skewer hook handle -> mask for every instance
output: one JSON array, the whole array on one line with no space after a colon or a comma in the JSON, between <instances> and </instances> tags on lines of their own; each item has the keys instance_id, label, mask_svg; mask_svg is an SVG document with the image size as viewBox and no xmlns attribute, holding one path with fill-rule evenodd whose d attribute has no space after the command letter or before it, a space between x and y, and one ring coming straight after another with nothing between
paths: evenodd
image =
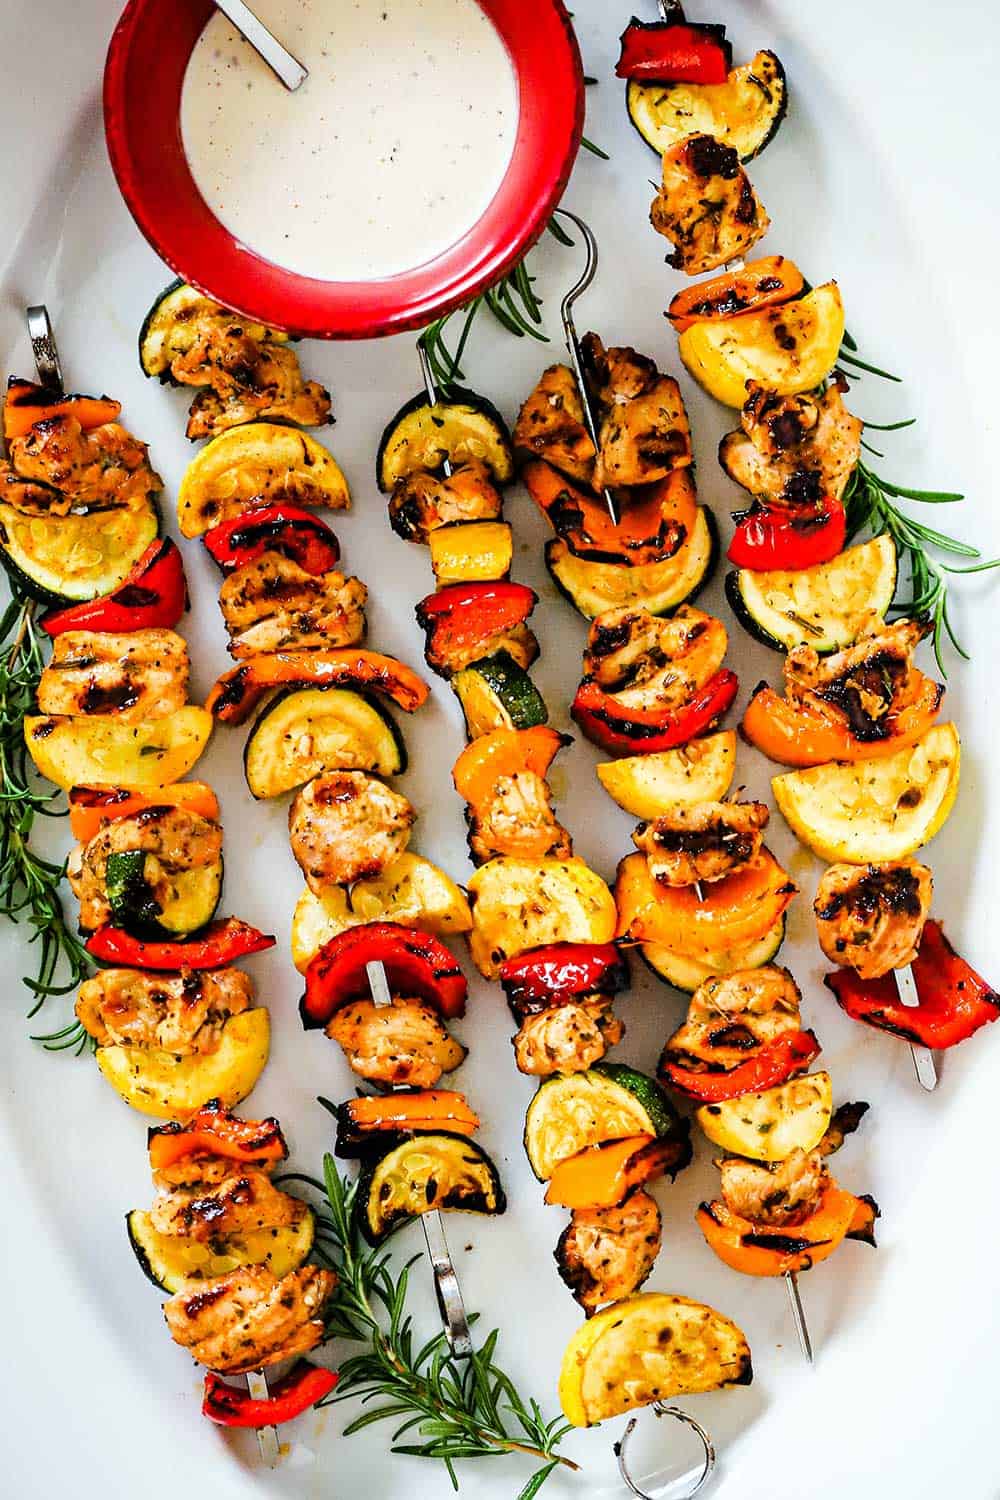
<instances>
[{"instance_id":1,"label":"skewer hook handle","mask_svg":"<svg viewBox=\"0 0 1000 1500\"><path fill-rule=\"evenodd\" d=\"M65 389L60 359L52 325L46 305L40 304L26 307L26 321L39 383L47 389L61 393Z\"/></svg>"},{"instance_id":2,"label":"skewer hook handle","mask_svg":"<svg viewBox=\"0 0 1000 1500\"><path fill-rule=\"evenodd\" d=\"M701 1491L713 1473L716 1462L716 1451L711 1437L705 1428L681 1408L667 1405L658 1401L651 1404L651 1410L657 1418L670 1417L689 1427L700 1439L704 1453L702 1468L694 1482L677 1500L689 1500ZM626 1457L627 1445L637 1425L638 1417L633 1415L629 1420L621 1439L613 1445L621 1477L631 1494L638 1500L654 1500L635 1481L629 1469Z\"/></svg>"}]
</instances>

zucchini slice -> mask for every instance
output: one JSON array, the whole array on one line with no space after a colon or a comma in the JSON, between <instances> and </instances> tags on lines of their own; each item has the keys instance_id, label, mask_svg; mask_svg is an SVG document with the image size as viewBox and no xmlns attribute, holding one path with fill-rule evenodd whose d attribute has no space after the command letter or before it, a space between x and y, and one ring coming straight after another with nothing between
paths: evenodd
<instances>
[{"instance_id":1,"label":"zucchini slice","mask_svg":"<svg viewBox=\"0 0 1000 1500\"><path fill-rule=\"evenodd\" d=\"M198 326L202 317L223 312L220 306L180 279L176 279L164 288L147 312L140 330L138 344L140 365L145 375L175 384L170 373L170 367L174 358L189 351L193 347L199 331ZM256 342L287 343L289 334L240 318L240 322L247 335Z\"/></svg>"},{"instance_id":2,"label":"zucchini slice","mask_svg":"<svg viewBox=\"0 0 1000 1500\"><path fill-rule=\"evenodd\" d=\"M661 156L690 133L708 134L736 150L744 163L762 152L776 134L787 110L788 95L785 71L775 53L763 49L748 63L730 70L726 83L709 85L685 83L643 83L633 79L627 84L626 103L630 120L641 136Z\"/></svg>"},{"instance_id":3,"label":"zucchini slice","mask_svg":"<svg viewBox=\"0 0 1000 1500\"><path fill-rule=\"evenodd\" d=\"M483 396L455 387L451 400L430 405L423 391L403 405L383 432L376 459L376 476L379 489L388 495L400 478L416 471L436 471L446 459L457 465L474 458L486 463L498 485L509 483L513 476L514 462L510 432L500 412Z\"/></svg>"},{"instance_id":4,"label":"zucchini slice","mask_svg":"<svg viewBox=\"0 0 1000 1500\"><path fill-rule=\"evenodd\" d=\"M471 740L500 728L524 729L547 723L548 712L543 699L526 672L507 651L502 650L461 670L450 679L451 685L459 700L465 717L467 736Z\"/></svg>"},{"instance_id":5,"label":"zucchini slice","mask_svg":"<svg viewBox=\"0 0 1000 1500\"><path fill-rule=\"evenodd\" d=\"M408 850L387 866L378 876L356 882L349 892L340 886L328 886L321 897L305 887L296 905L292 921L291 940L293 963L303 973L323 944L350 927L374 921L393 922L447 937L469 931L473 921L465 892L440 867Z\"/></svg>"},{"instance_id":6,"label":"zucchini slice","mask_svg":"<svg viewBox=\"0 0 1000 1500\"><path fill-rule=\"evenodd\" d=\"M512 530L508 522L479 520L467 522L455 522L433 529L428 538L432 568L439 587L458 582L480 582L506 579L509 575L513 553Z\"/></svg>"},{"instance_id":7,"label":"zucchini slice","mask_svg":"<svg viewBox=\"0 0 1000 1500\"><path fill-rule=\"evenodd\" d=\"M223 879L223 860L178 872L173 878L169 895L162 905L155 898L146 878L146 862L149 856L140 850L112 852L107 856L105 878L106 893L114 922L137 937L174 939L191 935L207 925L215 914L221 895Z\"/></svg>"},{"instance_id":8,"label":"zucchini slice","mask_svg":"<svg viewBox=\"0 0 1000 1500\"><path fill-rule=\"evenodd\" d=\"M761 1091L747 1093L726 1101L702 1106L696 1110L696 1119L710 1141L729 1153L756 1160L771 1162L782 1161L795 1150L811 1151L819 1144L828 1129L832 1116L832 1082L828 1072L819 1071Z\"/></svg>"},{"instance_id":9,"label":"zucchini slice","mask_svg":"<svg viewBox=\"0 0 1000 1500\"><path fill-rule=\"evenodd\" d=\"M206 1242L198 1241L185 1236L165 1235L155 1230L146 1211L134 1210L125 1217L130 1245L143 1272L154 1285L172 1294L188 1289L192 1284L227 1274L239 1266L264 1265L279 1279L295 1270L305 1262L313 1246L316 1222L312 1210L306 1209L298 1224L265 1229Z\"/></svg>"},{"instance_id":10,"label":"zucchini slice","mask_svg":"<svg viewBox=\"0 0 1000 1500\"><path fill-rule=\"evenodd\" d=\"M141 1113L165 1120L186 1120L200 1108L215 1098L224 1108L232 1108L252 1091L268 1059L270 1034L268 1009L260 1007L231 1016L223 1027L218 1048L212 1052L179 1057L157 1048L118 1045L99 1047L95 1055L100 1072L127 1104Z\"/></svg>"},{"instance_id":11,"label":"zucchini slice","mask_svg":"<svg viewBox=\"0 0 1000 1500\"><path fill-rule=\"evenodd\" d=\"M154 501L149 497L139 506L61 516L29 516L6 504L0 504L0 563L14 582L39 603L57 606L92 600L116 589L131 571L144 551L160 534L160 518Z\"/></svg>"},{"instance_id":12,"label":"zucchini slice","mask_svg":"<svg viewBox=\"0 0 1000 1500\"><path fill-rule=\"evenodd\" d=\"M745 1336L735 1323L709 1306L678 1295L659 1293L639 1293L612 1305L585 1322L571 1338L564 1354L559 1379L559 1397L565 1416L576 1427L587 1427L624 1411L681 1395L752 1383L751 1352Z\"/></svg>"},{"instance_id":13,"label":"zucchini slice","mask_svg":"<svg viewBox=\"0 0 1000 1500\"><path fill-rule=\"evenodd\" d=\"M720 801L727 795L735 771L737 740L736 731L722 731L693 741L682 749L649 753L598 764L595 770L604 789L624 810L641 819L653 819L678 806L692 806L703 801Z\"/></svg>"},{"instance_id":14,"label":"zucchini slice","mask_svg":"<svg viewBox=\"0 0 1000 1500\"><path fill-rule=\"evenodd\" d=\"M166 786L183 779L193 768L207 745L214 723L212 715L199 706L188 705L165 717L136 724L124 723L116 716L27 716L24 721L25 744L39 773L66 791L76 785L108 785L141 791Z\"/></svg>"},{"instance_id":15,"label":"zucchini slice","mask_svg":"<svg viewBox=\"0 0 1000 1500\"><path fill-rule=\"evenodd\" d=\"M499 856L477 868L467 884L472 906L473 927L469 940L471 956L485 978L497 979L502 962L525 951L554 942L610 943L614 938L618 920L614 898L604 880L578 858L530 858Z\"/></svg>"},{"instance_id":16,"label":"zucchini slice","mask_svg":"<svg viewBox=\"0 0 1000 1500\"><path fill-rule=\"evenodd\" d=\"M712 578L718 555L718 533L712 513L704 507L699 507L692 533L674 556L661 562L634 566L596 561L576 556L562 538L553 538L546 543L545 558L547 568L558 589L588 620L605 611L622 606L641 606L654 615L663 615L692 600Z\"/></svg>"},{"instance_id":17,"label":"zucchini slice","mask_svg":"<svg viewBox=\"0 0 1000 1500\"><path fill-rule=\"evenodd\" d=\"M952 810L959 786L961 753L958 733L953 723L932 726L919 740L889 756L855 762L834 762L776 776L771 781L778 808L799 840L823 859L858 864L886 862L906 858L932 839Z\"/></svg>"},{"instance_id":18,"label":"zucchini slice","mask_svg":"<svg viewBox=\"0 0 1000 1500\"><path fill-rule=\"evenodd\" d=\"M872 610L883 618L892 604L897 584L897 551L892 537L887 533L845 550L829 562L798 571L754 571L742 569L726 575L726 596L738 620L751 635L765 645L783 652L799 645L809 645L820 654L828 654L853 644L865 615Z\"/></svg>"},{"instance_id":19,"label":"zucchini slice","mask_svg":"<svg viewBox=\"0 0 1000 1500\"><path fill-rule=\"evenodd\" d=\"M622 1064L598 1063L586 1071L550 1077L539 1086L526 1112L523 1144L533 1171L539 1180L547 1180L560 1162L589 1147L610 1140L645 1134L660 1138L686 1132L687 1126L675 1111L669 1097L655 1079Z\"/></svg>"},{"instance_id":20,"label":"zucchini slice","mask_svg":"<svg viewBox=\"0 0 1000 1500\"><path fill-rule=\"evenodd\" d=\"M363 1166L359 1179L354 1211L361 1231L368 1243L378 1245L402 1224L419 1215L439 1209L498 1215L506 1210L506 1199L497 1168L485 1151L466 1136L447 1132L419 1133L395 1145L379 1158Z\"/></svg>"},{"instance_id":21,"label":"zucchini slice","mask_svg":"<svg viewBox=\"0 0 1000 1500\"><path fill-rule=\"evenodd\" d=\"M406 769L407 757L401 733L385 708L371 697L343 688L289 687L261 711L248 736L244 752L244 774L252 795L259 800L281 795L332 769L365 770L389 777Z\"/></svg>"},{"instance_id":22,"label":"zucchini slice","mask_svg":"<svg viewBox=\"0 0 1000 1500\"><path fill-rule=\"evenodd\" d=\"M285 424L261 421L242 424L211 438L189 464L181 481L177 503L179 528L185 537L195 537L254 508L280 502L339 510L350 509L350 495L346 479L331 453L311 435Z\"/></svg>"},{"instance_id":23,"label":"zucchini slice","mask_svg":"<svg viewBox=\"0 0 1000 1500\"><path fill-rule=\"evenodd\" d=\"M647 964L658 976L677 989L692 994L707 978L740 970L757 968L772 962L780 949L786 934L785 915L777 922L763 937L744 947L736 947L716 954L692 956L652 943L641 944L639 951Z\"/></svg>"}]
</instances>

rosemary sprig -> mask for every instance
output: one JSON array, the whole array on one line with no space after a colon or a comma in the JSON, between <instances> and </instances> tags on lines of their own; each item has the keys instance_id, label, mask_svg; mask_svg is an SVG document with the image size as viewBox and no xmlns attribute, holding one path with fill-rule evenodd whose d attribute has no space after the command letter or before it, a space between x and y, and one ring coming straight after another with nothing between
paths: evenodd
<instances>
[{"instance_id":1,"label":"rosemary sprig","mask_svg":"<svg viewBox=\"0 0 1000 1500\"><path fill-rule=\"evenodd\" d=\"M533 278L529 273L525 262L521 261L509 272L467 304L432 322L420 335L419 342L426 351L434 381L442 396L449 396L456 381L463 379L462 362L473 325L485 307L506 331L517 337L529 336L540 342L549 342L541 327L541 303L533 291ZM450 349L445 334L454 318L460 318L458 338L454 350ZM557 235L565 240L564 232L559 230Z\"/></svg>"},{"instance_id":2,"label":"rosemary sprig","mask_svg":"<svg viewBox=\"0 0 1000 1500\"><path fill-rule=\"evenodd\" d=\"M35 974L22 979L35 1000L26 1014L31 1019L49 998L69 994L89 975L89 961L84 947L66 924L59 896L66 866L42 858L31 847L30 840L36 816L64 816L64 809L52 806L59 793L40 791L31 770L23 736L23 719L32 710L43 663L42 647L44 638L35 627L32 602L13 586L11 600L0 621L0 914L15 922L23 919L32 930L31 942L38 944ZM55 1032L34 1037L49 1050L82 1052L89 1038L76 1021Z\"/></svg>"},{"instance_id":3,"label":"rosemary sprig","mask_svg":"<svg viewBox=\"0 0 1000 1500\"><path fill-rule=\"evenodd\" d=\"M915 489L894 484L875 473L860 459L844 493L849 539L865 526L875 534L888 532L909 565L913 598L894 606L894 610L928 618L933 622L933 646L938 667L944 676L948 675L941 656L945 635L962 658L969 659L955 635L948 613L949 577L984 572L1000 567L1000 558L974 562L968 567L955 567L932 556L930 548L947 555L980 560L980 550L918 521L900 509L895 501L902 499L927 504L952 504L964 499L961 493ZM889 424L883 431L908 426L910 422Z\"/></svg>"},{"instance_id":4,"label":"rosemary sprig","mask_svg":"<svg viewBox=\"0 0 1000 1500\"><path fill-rule=\"evenodd\" d=\"M555 1450L572 1426L559 1418L546 1421L536 1400L522 1398L509 1375L494 1361L500 1331L493 1330L468 1360L453 1360L443 1332L416 1348L407 1302L409 1271L417 1256L394 1274L388 1252L366 1247L353 1220L357 1184L341 1176L330 1153L324 1156L322 1183L300 1174L289 1174L312 1185L327 1200L317 1216L316 1257L338 1273L338 1285L326 1311L327 1335L363 1345L363 1349L340 1363L338 1390L322 1405L356 1397L365 1405L377 1402L347 1425L345 1436L382 1421L399 1421L392 1435L390 1451L442 1461L456 1490L459 1486L454 1464L463 1459L520 1454L532 1458L538 1466L518 1493L517 1500L531 1500L559 1465L575 1471L578 1466ZM420 1441L400 1442L407 1432Z\"/></svg>"}]
</instances>

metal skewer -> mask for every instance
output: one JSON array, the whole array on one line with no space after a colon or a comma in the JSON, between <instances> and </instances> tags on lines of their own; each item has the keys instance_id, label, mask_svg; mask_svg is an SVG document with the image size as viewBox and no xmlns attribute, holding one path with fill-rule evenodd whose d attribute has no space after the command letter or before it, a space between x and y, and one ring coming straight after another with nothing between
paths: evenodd
<instances>
[{"instance_id":1,"label":"metal skewer","mask_svg":"<svg viewBox=\"0 0 1000 1500\"><path fill-rule=\"evenodd\" d=\"M308 70L281 43L243 0L216 0L217 7L226 16L247 42L258 54L287 90L294 91L308 78Z\"/></svg>"},{"instance_id":2,"label":"metal skewer","mask_svg":"<svg viewBox=\"0 0 1000 1500\"><path fill-rule=\"evenodd\" d=\"M787 1271L784 1278L796 1331L802 1352L807 1361L812 1364L814 1359L812 1346L798 1284L797 1272Z\"/></svg>"},{"instance_id":3,"label":"metal skewer","mask_svg":"<svg viewBox=\"0 0 1000 1500\"><path fill-rule=\"evenodd\" d=\"M433 406L437 404L439 395L432 371L427 351L423 343L418 338L417 345L417 351L423 382L429 403ZM450 460L446 456L441 467L446 477L450 477L453 471Z\"/></svg>"},{"instance_id":4,"label":"metal skewer","mask_svg":"<svg viewBox=\"0 0 1000 1500\"><path fill-rule=\"evenodd\" d=\"M440 1210L435 1209L420 1216L428 1253L433 1270L436 1295L446 1337L453 1356L460 1359L471 1356L474 1348L462 1293L452 1259ZM391 1007L392 999L384 966L379 959L366 963L366 972L373 1001L377 1008Z\"/></svg>"},{"instance_id":5,"label":"metal skewer","mask_svg":"<svg viewBox=\"0 0 1000 1500\"><path fill-rule=\"evenodd\" d=\"M933 1053L926 1047L911 1043L910 1050L917 1079L921 1086L928 1092L933 1092L937 1085L938 1079ZM917 1008L920 1002L914 975L910 963L893 970L898 995L902 1005L908 1008Z\"/></svg>"},{"instance_id":6,"label":"metal skewer","mask_svg":"<svg viewBox=\"0 0 1000 1500\"><path fill-rule=\"evenodd\" d=\"M694 1431L702 1443L704 1454L702 1468L693 1484L678 1500L691 1500L705 1485L714 1471L716 1460L716 1451L710 1435L702 1425L680 1408L666 1405L660 1401L654 1401L650 1409L657 1418L667 1416L679 1421ZM633 1480L626 1459L626 1447L637 1425L638 1417L633 1415L629 1420L621 1439L613 1444L621 1477L632 1495L638 1500L655 1500Z\"/></svg>"}]
</instances>

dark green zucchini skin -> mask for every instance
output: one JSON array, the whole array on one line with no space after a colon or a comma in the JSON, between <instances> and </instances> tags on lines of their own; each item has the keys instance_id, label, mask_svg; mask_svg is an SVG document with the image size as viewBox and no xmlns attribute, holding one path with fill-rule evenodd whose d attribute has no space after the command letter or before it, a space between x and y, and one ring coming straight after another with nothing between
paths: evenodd
<instances>
[{"instance_id":1,"label":"dark green zucchini skin","mask_svg":"<svg viewBox=\"0 0 1000 1500\"><path fill-rule=\"evenodd\" d=\"M184 279L177 277L163 288L148 310L141 325L138 337L138 352L140 368L147 378L153 378L152 372L146 367L145 352L146 341L154 319L163 302L185 285ZM168 368L158 373L157 377L161 384L178 385Z\"/></svg>"},{"instance_id":2,"label":"dark green zucchini skin","mask_svg":"<svg viewBox=\"0 0 1000 1500\"><path fill-rule=\"evenodd\" d=\"M738 570L727 572L724 585L726 598L738 622L751 637L770 649L785 655L785 646L762 627L747 607L739 586Z\"/></svg>"},{"instance_id":3,"label":"dark green zucchini skin","mask_svg":"<svg viewBox=\"0 0 1000 1500\"><path fill-rule=\"evenodd\" d=\"M137 1236L134 1232L132 1221L134 1210L125 1215L125 1221L129 1242L140 1268L148 1280L159 1290L164 1291L163 1284L154 1273L148 1257Z\"/></svg>"},{"instance_id":4,"label":"dark green zucchini skin","mask_svg":"<svg viewBox=\"0 0 1000 1500\"><path fill-rule=\"evenodd\" d=\"M369 1221L368 1206L377 1169L387 1156L402 1146L411 1144L421 1150L426 1150L429 1138L441 1137L455 1142L464 1149L471 1149L484 1164L490 1177L496 1204L494 1209L487 1208L485 1200L449 1201L446 1193L436 1200L433 1206L443 1211L454 1209L498 1215L506 1212L507 1200L496 1165L482 1147L470 1141L469 1137L451 1132L437 1130L432 1132L411 1134L400 1138L394 1136L384 1148L362 1160L354 1206L355 1221L364 1239L373 1246L380 1245L397 1230L418 1215L398 1213L381 1234L374 1234Z\"/></svg>"},{"instance_id":5,"label":"dark green zucchini skin","mask_svg":"<svg viewBox=\"0 0 1000 1500\"><path fill-rule=\"evenodd\" d=\"M214 903L197 927L186 933L181 933L160 924L157 919L160 909L152 899L144 877L145 852L140 851L120 851L109 854L106 867L106 888L115 923L137 938L149 941L186 941L195 937L215 916L221 899L224 882L224 856L219 856L220 877L216 889Z\"/></svg>"},{"instance_id":6,"label":"dark green zucchini skin","mask_svg":"<svg viewBox=\"0 0 1000 1500\"><path fill-rule=\"evenodd\" d=\"M718 524L711 508L707 506L702 506L711 541L710 554L705 568L697 584L684 599L678 601L667 610L649 612L662 617L669 617L684 604L692 604L704 591L712 581L718 566L720 551ZM550 562L551 539L545 543L545 561L548 574L559 594L571 604L584 618L588 618L580 608L572 592L556 574Z\"/></svg>"},{"instance_id":7,"label":"dark green zucchini skin","mask_svg":"<svg viewBox=\"0 0 1000 1500\"><path fill-rule=\"evenodd\" d=\"M441 400L441 405L468 405L482 413L495 427L513 462L513 448L511 435L507 423L495 405L486 398L463 387L452 386L446 399ZM403 420L422 407L430 405L425 391L420 391L401 406L383 430L376 455L376 477L379 490L388 494L392 487L386 481L384 474L384 460L386 451L396 429Z\"/></svg>"}]
</instances>

